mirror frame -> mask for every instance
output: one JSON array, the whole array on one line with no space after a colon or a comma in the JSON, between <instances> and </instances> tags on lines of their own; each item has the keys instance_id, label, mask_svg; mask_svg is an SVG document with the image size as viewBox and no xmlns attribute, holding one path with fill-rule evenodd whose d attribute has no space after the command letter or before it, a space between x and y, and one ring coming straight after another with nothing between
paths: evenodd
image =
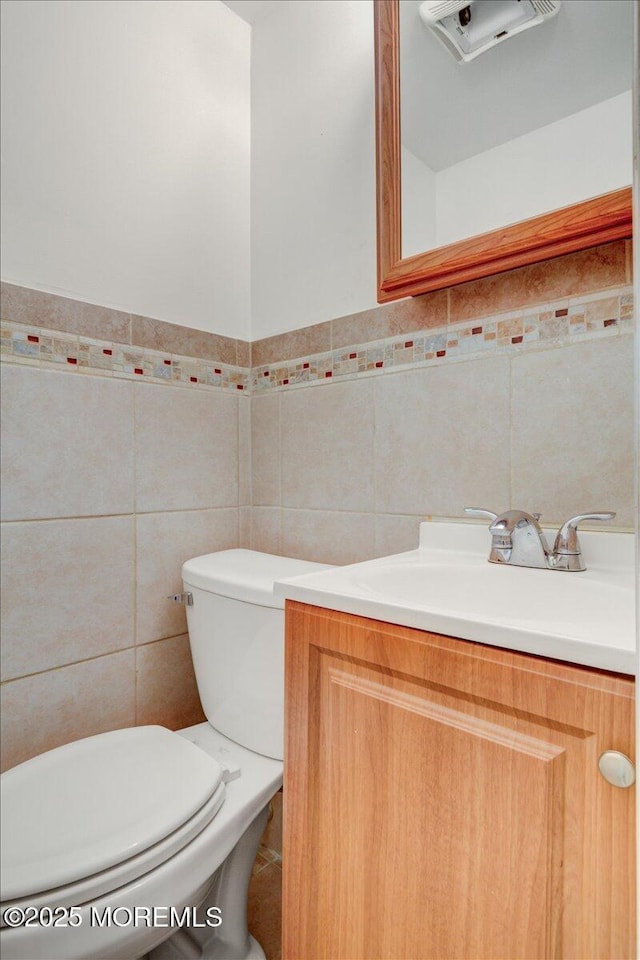
<instances>
[{"instance_id":1,"label":"mirror frame","mask_svg":"<svg viewBox=\"0 0 640 960\"><path fill-rule=\"evenodd\" d=\"M615 240L632 237L632 190L631 186L533 218L403 259L401 251L401 169L399 0L374 0L376 125L377 260L378 302L382 303L447 287Z\"/></svg>"}]
</instances>

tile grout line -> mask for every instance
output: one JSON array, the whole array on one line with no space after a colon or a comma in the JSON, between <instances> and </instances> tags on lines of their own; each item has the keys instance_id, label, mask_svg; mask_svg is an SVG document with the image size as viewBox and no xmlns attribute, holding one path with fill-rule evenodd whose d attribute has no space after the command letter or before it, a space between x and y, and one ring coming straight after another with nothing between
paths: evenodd
<instances>
[{"instance_id":1,"label":"tile grout line","mask_svg":"<svg viewBox=\"0 0 640 960\"><path fill-rule=\"evenodd\" d=\"M134 725L138 725L138 606L138 575L139 571L138 550L138 486L137 482L138 470L138 442L137 406L136 401L137 391L134 383L132 390L131 406L132 426L133 466L132 472L134 517L133 518L134 573L133 594L134 592L133 615L134 661L133 689L134 695Z\"/></svg>"},{"instance_id":2,"label":"tile grout line","mask_svg":"<svg viewBox=\"0 0 640 960\"><path fill-rule=\"evenodd\" d=\"M378 461L378 432L377 427L379 400L379 385L377 381L374 381L373 390L372 439L372 473L373 505L374 555L377 555L379 526L377 521L378 513L378 495L377 472L376 466Z\"/></svg>"},{"instance_id":3,"label":"tile grout line","mask_svg":"<svg viewBox=\"0 0 640 960\"><path fill-rule=\"evenodd\" d=\"M277 540L279 553L283 551L283 492L282 488L283 472L283 423L282 396L280 395L277 401L278 443L278 501L277 524Z\"/></svg>"},{"instance_id":4,"label":"tile grout line","mask_svg":"<svg viewBox=\"0 0 640 960\"><path fill-rule=\"evenodd\" d=\"M241 498L240 494L242 479L242 466L241 429L240 422L241 418L240 407L240 401L238 397L236 405L236 434L237 454L236 477L237 501L236 530L236 546L240 541L240 502ZM237 358L237 349L236 351L236 360Z\"/></svg>"},{"instance_id":5,"label":"tile grout line","mask_svg":"<svg viewBox=\"0 0 640 960\"><path fill-rule=\"evenodd\" d=\"M508 369L509 387L508 395L509 407L508 413L509 417L509 488L508 492L509 498L509 509L513 509L514 497L514 459L513 455L514 435L513 396L513 369L514 357L510 357Z\"/></svg>"},{"instance_id":6,"label":"tile grout line","mask_svg":"<svg viewBox=\"0 0 640 960\"><path fill-rule=\"evenodd\" d=\"M172 514L235 511L237 506L232 504L224 506L175 508L140 511L131 511L127 513L90 514L82 515L67 515L40 517L32 517L2 518L0 521L1 525L10 524L27 524L98 520L111 520L131 518L135 520L139 517L157 516Z\"/></svg>"},{"instance_id":7,"label":"tile grout line","mask_svg":"<svg viewBox=\"0 0 640 960\"><path fill-rule=\"evenodd\" d=\"M70 661L43 669L5 679L0 682L0 687L19 681L39 676L66 669L66 668L94 662L131 651L135 653L137 646L144 647L149 647L155 644L162 643L168 640L175 640L187 635L183 632L169 636L157 638L139 645L133 644L129 646L124 646L88 657Z\"/></svg>"}]
</instances>

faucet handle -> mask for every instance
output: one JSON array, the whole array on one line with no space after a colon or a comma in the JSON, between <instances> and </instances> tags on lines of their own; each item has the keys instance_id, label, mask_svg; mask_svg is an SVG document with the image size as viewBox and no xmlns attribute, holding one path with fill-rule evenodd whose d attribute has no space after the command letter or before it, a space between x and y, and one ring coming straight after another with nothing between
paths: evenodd
<instances>
[{"instance_id":1,"label":"faucet handle","mask_svg":"<svg viewBox=\"0 0 640 960\"><path fill-rule=\"evenodd\" d=\"M480 508L466 507L464 510L465 514L474 517L484 517L489 518L493 522L498 518L498 514L488 510Z\"/></svg>"},{"instance_id":2,"label":"faucet handle","mask_svg":"<svg viewBox=\"0 0 640 960\"><path fill-rule=\"evenodd\" d=\"M571 518L563 523L558 532L554 545L553 553L556 555L580 555L581 551L578 539L578 524L584 521L607 521L615 518L616 512L604 512L602 513L582 514Z\"/></svg>"}]
</instances>

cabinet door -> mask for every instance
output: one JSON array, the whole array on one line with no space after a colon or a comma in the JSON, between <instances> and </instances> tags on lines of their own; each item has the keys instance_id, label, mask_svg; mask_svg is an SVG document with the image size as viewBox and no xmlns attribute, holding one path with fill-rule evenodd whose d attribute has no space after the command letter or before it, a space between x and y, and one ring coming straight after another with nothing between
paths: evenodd
<instances>
[{"instance_id":1,"label":"cabinet door","mask_svg":"<svg viewBox=\"0 0 640 960\"><path fill-rule=\"evenodd\" d=\"M293 603L287 605L284 899L284 956L290 960L480 960L634 958L634 790L611 787L598 772L598 755L610 748L632 755L633 683L629 679Z\"/></svg>"}]
</instances>

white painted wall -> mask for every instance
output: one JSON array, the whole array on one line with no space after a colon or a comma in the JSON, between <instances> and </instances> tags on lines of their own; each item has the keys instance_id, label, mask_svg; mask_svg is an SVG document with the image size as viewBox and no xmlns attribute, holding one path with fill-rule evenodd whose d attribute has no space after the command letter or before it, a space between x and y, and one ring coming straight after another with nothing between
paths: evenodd
<instances>
[{"instance_id":1,"label":"white painted wall","mask_svg":"<svg viewBox=\"0 0 640 960\"><path fill-rule=\"evenodd\" d=\"M632 120L631 90L456 164L436 174L436 245L440 246L630 185L633 179ZM408 242L415 243L415 235L407 236ZM407 190L412 191L412 184L408 181ZM425 245L412 252L428 249ZM405 187L403 167L403 192Z\"/></svg>"},{"instance_id":2,"label":"white painted wall","mask_svg":"<svg viewBox=\"0 0 640 960\"><path fill-rule=\"evenodd\" d=\"M425 163L402 144L401 148L402 202L402 256L407 257L421 253L437 245L436 234L436 173Z\"/></svg>"},{"instance_id":3,"label":"white painted wall","mask_svg":"<svg viewBox=\"0 0 640 960\"><path fill-rule=\"evenodd\" d=\"M250 26L217 0L6 0L2 3L3 278L8 281L236 337L250 337Z\"/></svg>"},{"instance_id":4,"label":"white painted wall","mask_svg":"<svg viewBox=\"0 0 640 960\"><path fill-rule=\"evenodd\" d=\"M375 169L374 113L373 6L370 0L323 0L319 2L294 2L284 4L254 23L252 39L252 338L259 338L376 306Z\"/></svg>"}]
</instances>

